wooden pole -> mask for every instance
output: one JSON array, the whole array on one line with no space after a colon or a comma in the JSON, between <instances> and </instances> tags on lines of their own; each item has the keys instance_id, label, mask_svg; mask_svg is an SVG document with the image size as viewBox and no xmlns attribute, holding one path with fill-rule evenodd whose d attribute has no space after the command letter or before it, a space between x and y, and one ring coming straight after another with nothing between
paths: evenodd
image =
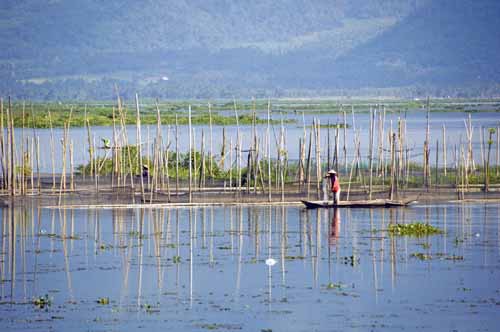
<instances>
[{"instance_id":1,"label":"wooden pole","mask_svg":"<svg viewBox=\"0 0 500 332\"><path fill-rule=\"evenodd\" d=\"M9 132L10 136L10 177L11 175L10 184L10 190L11 196L15 196L15 192L16 188L15 183L15 172L16 166L15 157L15 153L14 124L14 118L12 109L11 100L10 96L9 95L8 102L8 112L10 116L9 126L10 128Z\"/></svg>"},{"instance_id":2,"label":"wooden pole","mask_svg":"<svg viewBox=\"0 0 500 332\"><path fill-rule=\"evenodd\" d=\"M271 193L272 189L271 174L271 136L270 132L271 112L271 103L269 98L268 103L268 113L267 130L267 134L268 154L268 201L271 202L272 198Z\"/></svg>"},{"instance_id":3,"label":"wooden pole","mask_svg":"<svg viewBox=\"0 0 500 332\"><path fill-rule=\"evenodd\" d=\"M496 132L497 141L496 144L496 174L497 178L499 176L500 168L500 127L497 127Z\"/></svg>"},{"instance_id":4,"label":"wooden pole","mask_svg":"<svg viewBox=\"0 0 500 332\"><path fill-rule=\"evenodd\" d=\"M491 128L489 130L489 138L487 143L488 145L488 149L485 166L485 176L484 187L484 191L487 192L489 191L490 179L489 180L490 174L490 161L491 147L493 143L493 134L495 133L495 129Z\"/></svg>"},{"instance_id":5,"label":"wooden pole","mask_svg":"<svg viewBox=\"0 0 500 332\"><path fill-rule=\"evenodd\" d=\"M393 200L394 198L395 193L396 189L395 182L396 171L395 166L395 161L396 141L396 134L394 133L392 134L391 149L391 182L390 189L391 187L390 194L390 200Z\"/></svg>"},{"instance_id":6,"label":"wooden pole","mask_svg":"<svg viewBox=\"0 0 500 332\"><path fill-rule=\"evenodd\" d=\"M142 202L145 202L144 180L143 177L142 171L143 159L142 155L141 122L140 115L139 100L137 92L135 95L136 117L136 139L137 159L138 159L137 163L141 181L140 180L141 190L141 198Z\"/></svg>"},{"instance_id":7,"label":"wooden pole","mask_svg":"<svg viewBox=\"0 0 500 332\"><path fill-rule=\"evenodd\" d=\"M376 110L374 110L370 109L370 119L369 140L369 200L373 199L372 198L373 182L373 157L374 135L374 124L375 120Z\"/></svg>"},{"instance_id":8,"label":"wooden pole","mask_svg":"<svg viewBox=\"0 0 500 332\"><path fill-rule=\"evenodd\" d=\"M73 145L73 141L71 140L69 144L70 162L70 188L72 191L75 190L74 177L74 164Z\"/></svg>"},{"instance_id":9,"label":"wooden pole","mask_svg":"<svg viewBox=\"0 0 500 332\"><path fill-rule=\"evenodd\" d=\"M2 171L2 182L1 189L7 189L7 184L8 180L7 169L8 168L7 164L5 147L4 126L4 113L3 100L0 96L0 147L1 159L0 159Z\"/></svg>"},{"instance_id":10,"label":"wooden pole","mask_svg":"<svg viewBox=\"0 0 500 332\"><path fill-rule=\"evenodd\" d=\"M214 156L213 147L213 135L212 118L211 105L212 104L208 103L209 117L209 127L210 133L209 142L210 146L209 147L210 151L209 158L209 174L213 184L214 179L213 160Z\"/></svg>"},{"instance_id":11,"label":"wooden pole","mask_svg":"<svg viewBox=\"0 0 500 332\"><path fill-rule=\"evenodd\" d=\"M443 149L443 165L444 175L446 179L447 173L447 154L446 135L446 127L443 123L442 130Z\"/></svg>"},{"instance_id":12,"label":"wooden pole","mask_svg":"<svg viewBox=\"0 0 500 332\"><path fill-rule=\"evenodd\" d=\"M436 146L435 163L435 187L437 187L438 186L439 172L438 164L439 160L439 140L436 140Z\"/></svg>"},{"instance_id":13,"label":"wooden pole","mask_svg":"<svg viewBox=\"0 0 500 332\"><path fill-rule=\"evenodd\" d=\"M346 117L347 119L346 112L344 109L343 114L343 147L344 163L344 167L345 173L346 175L348 170L347 153L347 145L346 147L347 141L347 122Z\"/></svg>"},{"instance_id":14,"label":"wooden pole","mask_svg":"<svg viewBox=\"0 0 500 332\"><path fill-rule=\"evenodd\" d=\"M319 119L317 119L316 128L316 141L315 139L316 147L316 186L318 199L321 199L321 186L322 182L321 165L321 152L320 131L320 123Z\"/></svg>"},{"instance_id":15,"label":"wooden pole","mask_svg":"<svg viewBox=\"0 0 500 332\"><path fill-rule=\"evenodd\" d=\"M37 183L38 193L41 194L41 185L40 166L40 139L38 135L36 138L36 157L37 163L36 161L37 175Z\"/></svg>"},{"instance_id":16,"label":"wooden pole","mask_svg":"<svg viewBox=\"0 0 500 332\"><path fill-rule=\"evenodd\" d=\"M189 105L188 116L188 120L189 140L189 190L189 201L191 204L192 200L192 142L193 144L192 137L192 132L191 111L191 105Z\"/></svg>"},{"instance_id":17,"label":"wooden pole","mask_svg":"<svg viewBox=\"0 0 500 332\"><path fill-rule=\"evenodd\" d=\"M179 145L178 118L177 114L176 113L175 119L175 123L176 127L175 132L176 137L175 138L175 143L176 155L175 166L176 186L176 196L180 195L179 194Z\"/></svg>"}]
</instances>

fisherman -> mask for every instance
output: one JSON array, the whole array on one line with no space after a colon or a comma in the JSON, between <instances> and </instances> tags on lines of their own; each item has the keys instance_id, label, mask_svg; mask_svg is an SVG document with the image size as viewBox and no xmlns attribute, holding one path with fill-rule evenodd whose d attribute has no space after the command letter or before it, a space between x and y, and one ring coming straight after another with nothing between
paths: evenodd
<instances>
[{"instance_id":1,"label":"fisherman","mask_svg":"<svg viewBox=\"0 0 500 332\"><path fill-rule=\"evenodd\" d=\"M146 178L149 176L149 169L148 165L144 164L142 167L142 175L145 179Z\"/></svg>"},{"instance_id":2,"label":"fisherman","mask_svg":"<svg viewBox=\"0 0 500 332\"><path fill-rule=\"evenodd\" d=\"M331 183L331 191L333 195L333 201L336 206L339 203L340 199L340 186L337 174L335 170L329 170L326 175L325 178L329 178Z\"/></svg>"}]
</instances>

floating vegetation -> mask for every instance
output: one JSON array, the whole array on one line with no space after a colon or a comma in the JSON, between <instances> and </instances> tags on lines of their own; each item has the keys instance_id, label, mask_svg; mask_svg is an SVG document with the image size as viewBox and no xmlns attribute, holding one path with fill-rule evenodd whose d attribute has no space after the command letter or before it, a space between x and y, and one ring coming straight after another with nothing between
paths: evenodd
<instances>
[{"instance_id":1,"label":"floating vegetation","mask_svg":"<svg viewBox=\"0 0 500 332\"><path fill-rule=\"evenodd\" d=\"M102 297L98 299L97 302L98 304L103 305L108 305L110 302L108 297Z\"/></svg>"},{"instance_id":2,"label":"floating vegetation","mask_svg":"<svg viewBox=\"0 0 500 332\"><path fill-rule=\"evenodd\" d=\"M351 255L353 256L345 256L340 259L343 264L352 266L359 265L360 262L360 258L355 255Z\"/></svg>"},{"instance_id":3,"label":"floating vegetation","mask_svg":"<svg viewBox=\"0 0 500 332\"><path fill-rule=\"evenodd\" d=\"M140 233L141 232L135 231L131 231L128 233L129 237L134 238L141 239L145 239L146 237L145 235Z\"/></svg>"},{"instance_id":4,"label":"floating vegetation","mask_svg":"<svg viewBox=\"0 0 500 332\"><path fill-rule=\"evenodd\" d=\"M446 256L445 259L448 260L456 261L460 261L464 260L464 257L462 256L452 255L450 256Z\"/></svg>"},{"instance_id":5,"label":"floating vegetation","mask_svg":"<svg viewBox=\"0 0 500 332\"><path fill-rule=\"evenodd\" d=\"M342 286L339 282L338 284L331 282L330 282L326 285L326 289L340 289L338 290L342 289Z\"/></svg>"},{"instance_id":6,"label":"floating vegetation","mask_svg":"<svg viewBox=\"0 0 500 332\"><path fill-rule=\"evenodd\" d=\"M172 260L174 264L179 264L181 261L181 257L176 255L177 256L173 256Z\"/></svg>"},{"instance_id":7,"label":"floating vegetation","mask_svg":"<svg viewBox=\"0 0 500 332\"><path fill-rule=\"evenodd\" d=\"M415 222L417 223L403 224L393 224L389 225L388 231L391 235L398 236L409 236L420 237L444 233L439 229L427 223L423 223Z\"/></svg>"},{"instance_id":8,"label":"floating vegetation","mask_svg":"<svg viewBox=\"0 0 500 332\"><path fill-rule=\"evenodd\" d=\"M102 243L97 247L101 250L108 250L114 248L112 247L114 246L110 245L104 243Z\"/></svg>"},{"instance_id":9,"label":"floating vegetation","mask_svg":"<svg viewBox=\"0 0 500 332\"><path fill-rule=\"evenodd\" d=\"M142 304L142 308L148 313L151 313L160 312L160 310L152 305L147 303L143 305Z\"/></svg>"},{"instance_id":10,"label":"floating vegetation","mask_svg":"<svg viewBox=\"0 0 500 332\"><path fill-rule=\"evenodd\" d=\"M34 298L32 302L38 309L43 309L48 307L51 306L51 301L49 298L48 294L43 295L45 296Z\"/></svg>"},{"instance_id":11,"label":"floating vegetation","mask_svg":"<svg viewBox=\"0 0 500 332\"><path fill-rule=\"evenodd\" d=\"M433 257L429 254L421 253L413 253L409 256L412 257L417 258L421 260L431 260L432 258Z\"/></svg>"},{"instance_id":12,"label":"floating vegetation","mask_svg":"<svg viewBox=\"0 0 500 332\"><path fill-rule=\"evenodd\" d=\"M288 260L302 260L306 258L303 256L285 256L285 259Z\"/></svg>"}]
</instances>

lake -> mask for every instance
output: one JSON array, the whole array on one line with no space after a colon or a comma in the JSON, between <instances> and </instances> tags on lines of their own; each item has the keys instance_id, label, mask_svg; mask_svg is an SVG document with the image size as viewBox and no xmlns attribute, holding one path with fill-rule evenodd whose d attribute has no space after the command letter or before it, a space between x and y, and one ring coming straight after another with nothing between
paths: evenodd
<instances>
[{"instance_id":1,"label":"lake","mask_svg":"<svg viewBox=\"0 0 500 332\"><path fill-rule=\"evenodd\" d=\"M431 164L435 166L435 146L438 139L442 151L442 126L446 124L448 167L454 166L454 149L460 147L460 142L466 144L467 139L464 122L468 117L468 113L450 112L433 112L430 117L431 155ZM384 150L389 151L388 132L392 122L392 129L397 131L398 117L407 121L407 144L411 161L421 162L427 121L425 111L414 110L406 112L387 112L385 120L384 135ZM305 113L304 119L300 111L296 113L273 113L273 118L277 120L282 118L296 120L295 124L285 124L285 142L289 160L299 159L299 139L304 137L303 120L307 130L307 139L309 139L309 130L314 118L318 118L321 124L343 123L343 114L325 114ZM346 143L348 164L352 162L355 154L354 143L354 127L360 132L360 151L364 160L368 160L369 138L369 114L358 112L354 117L348 112L346 119L349 127L346 132ZM472 113L474 158L477 164L481 164L480 143L480 128L496 128L500 126L500 114L492 112ZM25 129L25 136L40 136L40 172L52 172L51 156L51 133L49 129ZM74 166L89 163L87 128L79 128L71 128L70 137L74 144ZM54 131L55 151L55 167L58 174L62 168L62 144L63 130L57 127ZM101 138L113 139L113 127L92 127L92 135L97 147L102 146ZM210 147L209 126L193 126L195 130L195 149L201 149L201 136L204 131L206 152ZM213 126L212 144L215 155L220 156L223 138L223 126ZM165 148L170 141L170 151L175 151L175 125L169 126L164 125L161 130ZM148 142L151 149L156 136L156 125L142 126L142 142ZM179 150L187 153L189 144L189 131L186 126L179 126ZM249 148L252 138L252 126L241 126L242 147L244 151ZM280 135L280 125L273 125L271 129L272 158L276 158L276 153ZM237 140L237 126L228 126L226 130L226 154L231 140L234 147ZM322 161L327 159L327 128L322 128L320 143L322 147L321 153ZM267 135L267 125L258 125L257 130L262 151ZM129 144L136 144L136 126L127 126ZM339 137L340 147L340 162L345 161L342 149L344 142L343 129L340 129ZM496 164L496 135L491 158L492 164ZM110 157L109 150L97 149L97 155ZM332 152L334 143L335 129L330 129ZM16 129L16 143L21 141L21 129ZM441 155L438 163L442 168L444 159ZM377 147L377 128L375 138L375 147ZM144 155L149 153L143 145ZM266 115L261 112L260 117L265 119ZM385 158L389 158L389 153L385 151ZM69 165L69 151L67 157ZM263 150L260 157L264 156ZM243 157L245 161L246 153Z\"/></svg>"},{"instance_id":2,"label":"lake","mask_svg":"<svg viewBox=\"0 0 500 332\"><path fill-rule=\"evenodd\" d=\"M140 329L151 331L177 330L190 331L400 331L497 331L499 322L500 294L500 203L424 205L391 209L370 209L306 210L296 207L210 207L186 209L71 210L39 208L35 200L11 208L0 209L1 227L0 330L5 331L47 330L66 331L134 331ZM389 223L408 223L417 221L426 222L442 230L443 234L420 238L389 235L387 231ZM277 263L272 266L265 264L270 257Z\"/></svg>"}]
</instances>

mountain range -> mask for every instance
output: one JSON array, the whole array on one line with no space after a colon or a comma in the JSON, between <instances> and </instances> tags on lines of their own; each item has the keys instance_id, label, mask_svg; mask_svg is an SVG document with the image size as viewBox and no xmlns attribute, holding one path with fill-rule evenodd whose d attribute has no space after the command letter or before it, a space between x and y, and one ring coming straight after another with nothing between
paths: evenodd
<instances>
[{"instance_id":1,"label":"mountain range","mask_svg":"<svg viewBox=\"0 0 500 332\"><path fill-rule=\"evenodd\" d=\"M172 98L214 98L238 96L246 97L315 96L338 94L386 93L409 94L431 93L435 95L495 95L500 82L500 19L500 2L491 0L234 0L3 0L0 5L0 93L20 98L47 100L74 99L112 99L116 85L122 94L130 96L137 92L147 97Z\"/></svg>"}]
</instances>

